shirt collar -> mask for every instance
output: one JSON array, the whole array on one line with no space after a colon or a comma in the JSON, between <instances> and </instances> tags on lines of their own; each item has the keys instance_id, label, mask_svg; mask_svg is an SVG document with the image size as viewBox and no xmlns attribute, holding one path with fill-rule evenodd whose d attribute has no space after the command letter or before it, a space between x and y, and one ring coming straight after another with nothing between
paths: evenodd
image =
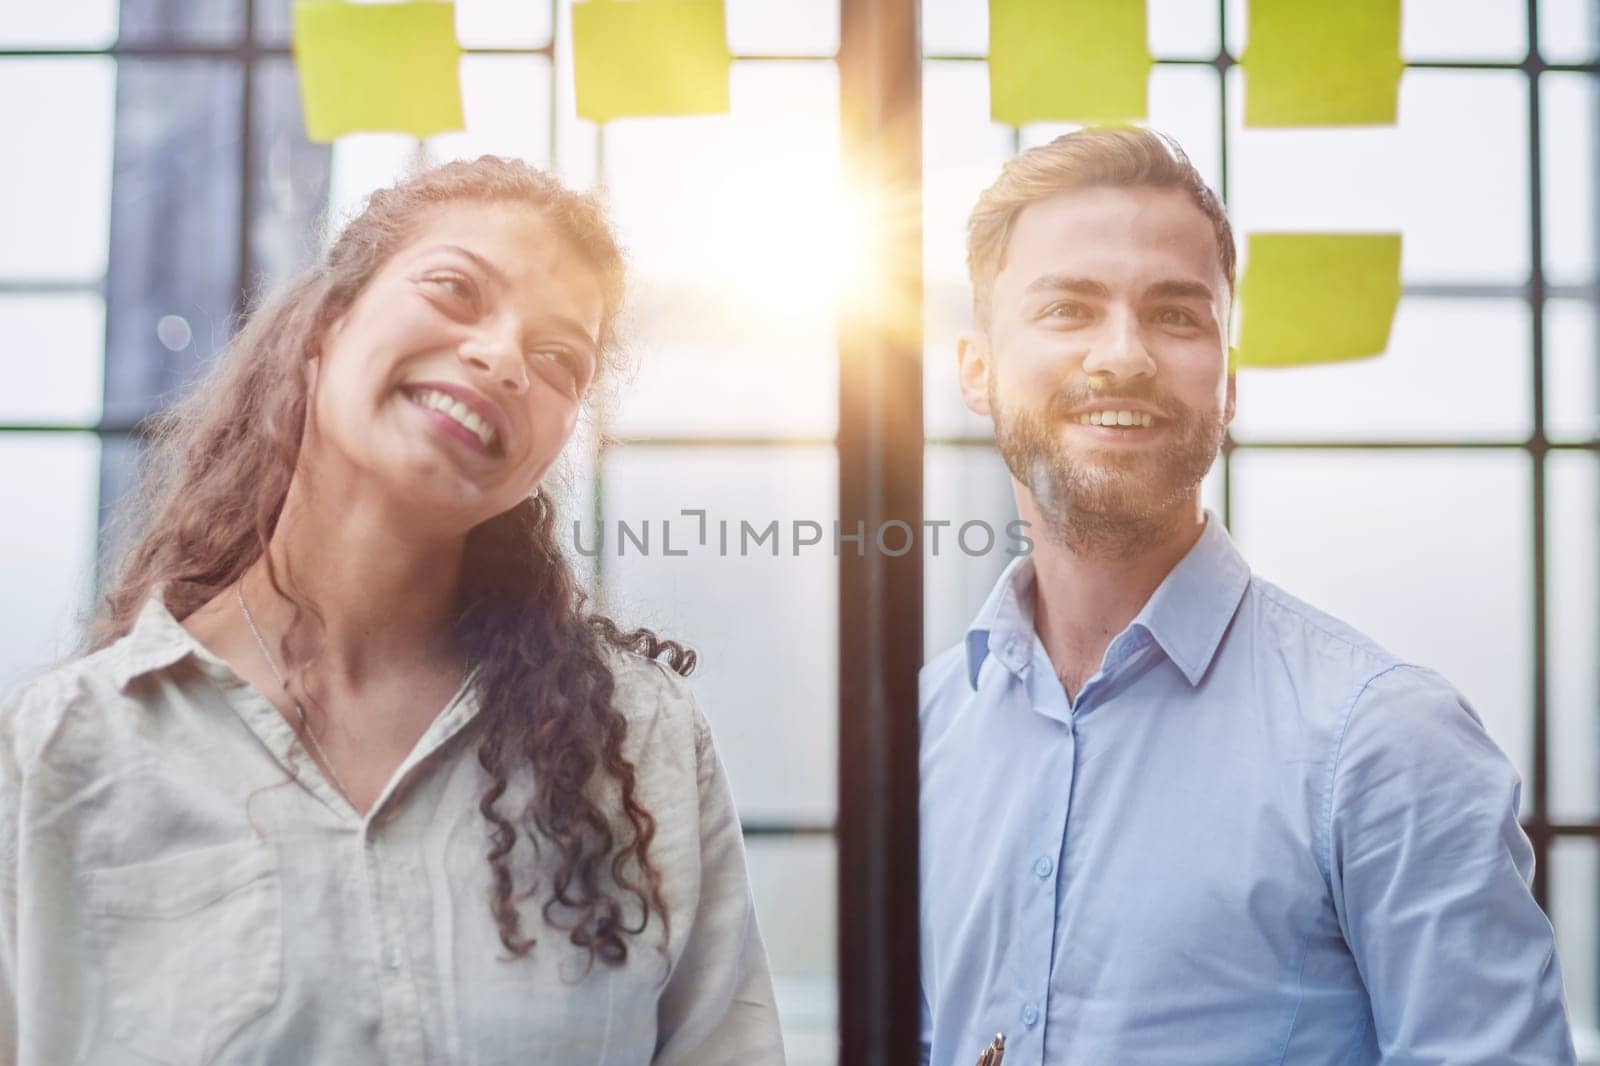
<instances>
[{"instance_id":1,"label":"shirt collar","mask_svg":"<svg viewBox=\"0 0 1600 1066\"><path fill-rule=\"evenodd\" d=\"M1166 577L1127 628L1146 630L1193 686L1205 675L1250 580L1250 570L1217 516L1208 509L1201 537ZM984 659L992 654L1015 673L1021 670L1033 652L1033 593L1035 574L1031 556L1022 556L1007 566L966 633L965 644L969 682L975 691Z\"/></svg>"},{"instance_id":2,"label":"shirt collar","mask_svg":"<svg viewBox=\"0 0 1600 1066\"><path fill-rule=\"evenodd\" d=\"M124 691L133 680L171 665L201 649L193 637L173 616L164 601L165 582L153 586L130 629L116 644L121 649L114 668L114 679L119 689Z\"/></svg>"}]
</instances>

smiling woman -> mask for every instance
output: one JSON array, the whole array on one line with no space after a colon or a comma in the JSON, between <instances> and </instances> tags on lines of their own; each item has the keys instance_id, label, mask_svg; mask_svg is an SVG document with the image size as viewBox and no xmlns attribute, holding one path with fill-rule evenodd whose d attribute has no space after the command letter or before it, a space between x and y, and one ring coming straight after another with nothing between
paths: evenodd
<instances>
[{"instance_id":1,"label":"smiling woman","mask_svg":"<svg viewBox=\"0 0 1600 1066\"><path fill-rule=\"evenodd\" d=\"M613 326L623 295L622 255L597 203L523 164L489 157L434 169L376 194L319 263L256 312L207 379L160 421L131 539L87 655L40 677L0 704L0 855L11 890L1 895L0 997L0 1062L120 1061L131 1049L156 1063L401 1061L782 1062L769 974L747 887L740 826L708 728L683 681L695 654L646 630L627 632L588 608L555 537L555 508L540 487L615 353Z\"/></svg>"}]
</instances>

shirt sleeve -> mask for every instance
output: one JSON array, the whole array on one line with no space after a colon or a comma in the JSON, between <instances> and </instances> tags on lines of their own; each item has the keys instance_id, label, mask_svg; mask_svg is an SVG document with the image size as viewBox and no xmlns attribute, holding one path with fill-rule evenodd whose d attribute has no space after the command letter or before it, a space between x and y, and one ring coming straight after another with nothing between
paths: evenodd
<instances>
[{"instance_id":1,"label":"shirt sleeve","mask_svg":"<svg viewBox=\"0 0 1600 1066\"><path fill-rule=\"evenodd\" d=\"M1338 920L1370 997L1376 1042L1386 1065L1432 1063L1558 1066L1575 1062L1551 925L1529 891L1534 855L1517 819L1521 780L1465 701L1438 675L1413 667L1395 667L1370 682L1354 700L1336 756L1328 816L1328 866Z\"/></svg>"},{"instance_id":2,"label":"shirt sleeve","mask_svg":"<svg viewBox=\"0 0 1600 1066\"><path fill-rule=\"evenodd\" d=\"M700 893L689 938L659 1002L657 1066L707 1066L784 1066L784 1053L771 978L748 881L742 831L724 769L712 742L710 728L697 708L694 712L700 812L701 864Z\"/></svg>"}]
</instances>

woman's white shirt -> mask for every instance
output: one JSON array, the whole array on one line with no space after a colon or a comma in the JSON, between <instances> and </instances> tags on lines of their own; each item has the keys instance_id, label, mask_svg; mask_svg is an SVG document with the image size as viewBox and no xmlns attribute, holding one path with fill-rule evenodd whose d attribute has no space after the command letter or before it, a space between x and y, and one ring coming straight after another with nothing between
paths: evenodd
<instances>
[{"instance_id":1,"label":"woman's white shirt","mask_svg":"<svg viewBox=\"0 0 1600 1066\"><path fill-rule=\"evenodd\" d=\"M740 824L705 720L680 676L640 656L617 654L615 704L629 719L625 751L636 768L638 796L657 822L650 857L661 874L670 936L655 914L620 968L596 961L540 916L551 876L524 837L511 855L519 889L537 881L537 895L522 905L522 932L538 941L527 958L510 959L490 912L489 825L477 808L489 778L476 761L478 704L467 681L438 715L365 818L332 789L276 709L174 620L156 589L128 635L95 654L58 667L19 689L0 704L0 1063L36 1066L102 1063L385 1064L782 1064L783 1054L769 970L749 892ZM525 771L498 804L516 813L530 788Z\"/></svg>"}]
</instances>

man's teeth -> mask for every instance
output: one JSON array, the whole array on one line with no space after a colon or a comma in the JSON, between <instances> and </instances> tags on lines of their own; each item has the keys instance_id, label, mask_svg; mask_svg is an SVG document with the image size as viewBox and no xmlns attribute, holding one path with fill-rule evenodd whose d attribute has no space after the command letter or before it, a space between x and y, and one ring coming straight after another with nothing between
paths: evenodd
<instances>
[{"instance_id":1,"label":"man's teeth","mask_svg":"<svg viewBox=\"0 0 1600 1066\"><path fill-rule=\"evenodd\" d=\"M414 400L419 404L447 415L475 434L486 449L492 447L496 437L494 430L473 412L462 403L443 393L435 390L419 390L411 393Z\"/></svg>"},{"instance_id":2,"label":"man's teeth","mask_svg":"<svg viewBox=\"0 0 1600 1066\"><path fill-rule=\"evenodd\" d=\"M1153 425L1154 417L1148 413L1129 411L1097 411L1077 416L1077 420L1080 424L1102 426L1141 427L1147 428Z\"/></svg>"}]
</instances>

